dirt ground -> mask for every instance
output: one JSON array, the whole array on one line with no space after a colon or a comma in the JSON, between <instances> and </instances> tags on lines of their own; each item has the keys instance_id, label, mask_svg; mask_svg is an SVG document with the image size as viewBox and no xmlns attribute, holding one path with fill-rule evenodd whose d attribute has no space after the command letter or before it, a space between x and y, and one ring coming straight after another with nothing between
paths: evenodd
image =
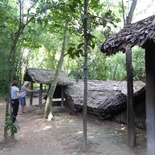
<instances>
[{"instance_id":1,"label":"dirt ground","mask_svg":"<svg viewBox=\"0 0 155 155\"><path fill-rule=\"evenodd\" d=\"M3 141L4 118L5 106L5 102L0 101L0 128L1 126L0 135L0 155L53 155L146 155L146 140L145 131L137 129L137 143L135 148L131 149L127 147L127 135L126 126L122 124L110 121L103 121L92 115L88 115L87 120L87 141L87 152L83 148L84 144L83 139L83 121L82 114L79 113L71 116L68 110L64 111L54 111L54 120L50 121L50 122L43 119L43 115L39 114L34 111L37 107L31 106L27 106L28 112L25 116L18 115L17 121L20 128L19 132L15 136L16 141L11 141L6 144L2 143ZM38 104L38 100L35 98L35 104Z\"/></svg>"}]
</instances>

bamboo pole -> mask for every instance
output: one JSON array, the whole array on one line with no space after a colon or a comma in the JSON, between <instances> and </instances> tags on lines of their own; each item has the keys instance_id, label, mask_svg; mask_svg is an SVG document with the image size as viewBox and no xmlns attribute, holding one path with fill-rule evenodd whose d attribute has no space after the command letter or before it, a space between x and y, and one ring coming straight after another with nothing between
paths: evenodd
<instances>
[{"instance_id":1,"label":"bamboo pole","mask_svg":"<svg viewBox=\"0 0 155 155\"><path fill-rule=\"evenodd\" d=\"M33 92L31 92L30 95L30 105L32 105L33 101ZM33 82L31 80L31 84L30 89L33 90Z\"/></svg>"},{"instance_id":2,"label":"bamboo pole","mask_svg":"<svg viewBox=\"0 0 155 155\"><path fill-rule=\"evenodd\" d=\"M39 105L41 110L43 106L42 103L42 93L43 89L41 88L43 88L43 84L41 83L40 82L40 86L39 97Z\"/></svg>"}]
</instances>

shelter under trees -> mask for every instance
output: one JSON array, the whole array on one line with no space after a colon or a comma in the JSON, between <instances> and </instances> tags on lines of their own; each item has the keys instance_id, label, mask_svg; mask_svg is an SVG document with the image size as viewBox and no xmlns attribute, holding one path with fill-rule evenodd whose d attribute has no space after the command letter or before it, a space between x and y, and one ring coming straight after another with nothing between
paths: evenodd
<instances>
[{"instance_id":1,"label":"shelter under trees","mask_svg":"<svg viewBox=\"0 0 155 155\"><path fill-rule=\"evenodd\" d=\"M43 85L48 85L48 87L51 83L53 79L55 72L56 71L42 69L30 68L29 67L26 71L26 72L24 76L24 81L30 81L31 83L31 89L33 89L33 83L38 83L40 85L39 98L39 105L41 109L42 107L42 99L43 95L42 97L43 91ZM60 72L60 75L59 75L57 84L56 89L54 94L54 98L61 98L61 101L63 105L64 97L64 90L68 85L72 85L72 81L71 80L65 72ZM33 97L33 93L31 93L30 98L30 104L32 104Z\"/></svg>"},{"instance_id":2,"label":"shelter under trees","mask_svg":"<svg viewBox=\"0 0 155 155\"><path fill-rule=\"evenodd\" d=\"M148 155L155 155L155 147L154 149L155 143L155 60L155 15L154 15L150 17L132 24L125 27L117 33L108 39L100 46L100 50L107 55L111 55L116 53L120 51L122 51L126 53L126 57L127 77L127 83L128 89L127 87L128 93L127 99L128 105L127 103L128 129L128 145L130 146L134 146L136 137L135 138L136 132L135 134L134 114L135 116L133 105L133 77L132 56L132 47L137 45L145 49L146 74L146 117L147 139L147 149Z\"/></svg>"}]
</instances>

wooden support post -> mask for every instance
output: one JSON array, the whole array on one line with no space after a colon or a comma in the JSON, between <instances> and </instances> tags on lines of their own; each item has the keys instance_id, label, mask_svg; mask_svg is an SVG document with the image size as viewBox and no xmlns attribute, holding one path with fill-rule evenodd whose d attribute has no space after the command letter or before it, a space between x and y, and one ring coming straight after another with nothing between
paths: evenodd
<instances>
[{"instance_id":1,"label":"wooden support post","mask_svg":"<svg viewBox=\"0 0 155 155\"><path fill-rule=\"evenodd\" d=\"M61 105L63 108L64 104L64 87L62 85L61 90Z\"/></svg>"},{"instance_id":2,"label":"wooden support post","mask_svg":"<svg viewBox=\"0 0 155 155\"><path fill-rule=\"evenodd\" d=\"M32 105L33 101L33 92L31 92L30 95L30 105ZM33 90L33 82L31 82L31 84L30 89Z\"/></svg>"},{"instance_id":3,"label":"wooden support post","mask_svg":"<svg viewBox=\"0 0 155 155\"><path fill-rule=\"evenodd\" d=\"M41 82L40 84L40 88L39 95L39 104L41 110L42 108L42 94L43 88L42 90L43 86Z\"/></svg>"},{"instance_id":4,"label":"wooden support post","mask_svg":"<svg viewBox=\"0 0 155 155\"><path fill-rule=\"evenodd\" d=\"M134 147L136 142L135 125L134 121L135 117L134 116L133 99L133 72L132 59L132 55L131 46L129 45L127 45L126 50L126 60L127 76L127 120L128 136L128 146L130 147Z\"/></svg>"},{"instance_id":5,"label":"wooden support post","mask_svg":"<svg viewBox=\"0 0 155 155\"><path fill-rule=\"evenodd\" d=\"M145 57L146 63L146 119L147 137L147 154L150 155L155 155L155 44L153 43L151 44L149 44L146 49L146 53Z\"/></svg>"}]
</instances>

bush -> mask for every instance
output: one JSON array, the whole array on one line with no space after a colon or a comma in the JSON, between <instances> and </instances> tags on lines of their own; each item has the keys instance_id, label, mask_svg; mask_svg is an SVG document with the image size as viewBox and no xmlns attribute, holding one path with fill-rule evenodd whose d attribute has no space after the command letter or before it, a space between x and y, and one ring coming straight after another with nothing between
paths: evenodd
<instances>
[{"instance_id":1,"label":"bush","mask_svg":"<svg viewBox=\"0 0 155 155\"><path fill-rule=\"evenodd\" d=\"M7 129L8 130L9 130L14 133L17 133L20 128L19 127L16 122L14 124L12 121L12 116L13 115L9 114L7 116L7 121L5 122L5 126Z\"/></svg>"}]
</instances>

